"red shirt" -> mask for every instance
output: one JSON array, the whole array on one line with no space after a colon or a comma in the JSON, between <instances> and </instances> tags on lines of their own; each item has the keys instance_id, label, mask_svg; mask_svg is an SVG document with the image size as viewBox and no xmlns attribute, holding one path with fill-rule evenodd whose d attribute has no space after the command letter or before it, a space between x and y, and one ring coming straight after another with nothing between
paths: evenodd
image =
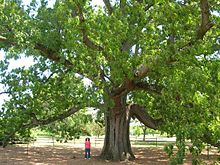
<instances>
[{"instance_id":1,"label":"red shirt","mask_svg":"<svg viewBox=\"0 0 220 165\"><path fill-rule=\"evenodd\" d=\"M85 147L86 149L90 149L91 145L90 141L85 141Z\"/></svg>"}]
</instances>

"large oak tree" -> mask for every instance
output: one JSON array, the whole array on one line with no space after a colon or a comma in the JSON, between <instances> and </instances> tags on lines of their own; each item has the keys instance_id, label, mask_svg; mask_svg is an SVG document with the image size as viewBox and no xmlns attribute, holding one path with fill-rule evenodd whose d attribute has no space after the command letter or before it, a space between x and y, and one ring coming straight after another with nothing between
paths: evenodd
<instances>
[{"instance_id":1,"label":"large oak tree","mask_svg":"<svg viewBox=\"0 0 220 165\"><path fill-rule=\"evenodd\" d=\"M150 0L102 0L104 6L96 7L88 0L57 0L53 7L48 7L46 1L32 1L30 5L26 6L19 0L6 0L0 3L0 46L6 53L5 59L1 61L1 82L5 87L0 94L8 94L10 100L4 103L1 113L1 126L4 136L4 145L18 132L26 131L34 127L46 125L53 122L67 118L82 109L91 107L100 110L105 116L105 137L104 144L101 154L102 158L114 160L122 160L126 157L134 158L129 138L129 124L131 117L136 118L149 128L161 130L177 137L177 146L184 156L184 143L186 139L190 139L193 145L199 147L202 141L215 145L219 137L219 120L220 64L219 60L220 40L220 19L219 15L220 5L218 0L174 0L170 1L160 0L156 1ZM28 68L22 67L8 71L8 60L13 59L18 59L22 56L32 57L35 63ZM90 85L85 85L85 80L90 81Z\"/></svg>"}]
</instances>

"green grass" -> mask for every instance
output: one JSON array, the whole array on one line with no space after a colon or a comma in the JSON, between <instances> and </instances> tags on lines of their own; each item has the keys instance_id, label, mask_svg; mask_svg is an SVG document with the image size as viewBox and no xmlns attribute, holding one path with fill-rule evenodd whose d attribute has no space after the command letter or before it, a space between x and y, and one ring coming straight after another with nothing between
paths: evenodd
<instances>
[{"instance_id":1,"label":"green grass","mask_svg":"<svg viewBox=\"0 0 220 165\"><path fill-rule=\"evenodd\" d=\"M37 129L33 131L34 136L53 136L53 134L51 132L43 130Z\"/></svg>"},{"instance_id":2,"label":"green grass","mask_svg":"<svg viewBox=\"0 0 220 165\"><path fill-rule=\"evenodd\" d=\"M152 141L148 142L150 141L132 141L131 143L134 145L160 145L164 146L170 144L175 144L175 142L158 142L154 141L156 142Z\"/></svg>"}]
</instances>

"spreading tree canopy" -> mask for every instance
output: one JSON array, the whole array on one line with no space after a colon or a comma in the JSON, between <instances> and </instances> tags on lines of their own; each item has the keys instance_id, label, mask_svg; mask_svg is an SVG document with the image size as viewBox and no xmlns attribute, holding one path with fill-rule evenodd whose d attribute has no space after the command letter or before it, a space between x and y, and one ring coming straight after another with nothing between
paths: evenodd
<instances>
[{"instance_id":1,"label":"spreading tree canopy","mask_svg":"<svg viewBox=\"0 0 220 165\"><path fill-rule=\"evenodd\" d=\"M149 128L156 129L177 137L177 146L179 150L176 161L181 162L184 156L185 140L191 140L192 144L190 151L194 154L199 152L203 142L217 146L220 138L220 62L219 58L220 42L220 7L219 0L160 0L156 1L150 0L102 0L104 6L94 6L91 0L56 0L53 7L49 7L46 0L37 1L33 0L28 6L24 5L21 0L2 0L0 6L0 48L6 52L6 56L0 63L1 84L5 84L0 94L7 94L10 99L5 102L1 111L0 121L1 133L4 138L4 146L17 133L22 134L34 127L41 126L57 121L61 121L79 111L90 107L97 109L105 115L105 139L101 157L106 159L117 160L122 160L127 157L134 158L129 138L129 122L131 117L136 118ZM8 70L9 59L18 60L21 56L32 57L34 64L29 67L22 67ZM89 85L85 85L85 80L90 81Z\"/></svg>"}]
</instances>

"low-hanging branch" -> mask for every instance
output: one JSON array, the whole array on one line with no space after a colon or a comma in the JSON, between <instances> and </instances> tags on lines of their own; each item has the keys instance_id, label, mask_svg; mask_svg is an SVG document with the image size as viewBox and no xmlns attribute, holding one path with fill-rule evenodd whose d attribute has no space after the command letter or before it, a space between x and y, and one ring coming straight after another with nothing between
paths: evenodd
<instances>
[{"instance_id":1,"label":"low-hanging branch","mask_svg":"<svg viewBox=\"0 0 220 165\"><path fill-rule=\"evenodd\" d=\"M47 125L56 121L65 119L66 118L72 115L80 110L81 109L77 108L73 107L66 111L61 114L50 117L47 119L41 120L36 118L38 117L33 113L31 114L32 118L32 124L35 128L35 126L40 126Z\"/></svg>"},{"instance_id":2,"label":"low-hanging branch","mask_svg":"<svg viewBox=\"0 0 220 165\"><path fill-rule=\"evenodd\" d=\"M68 117L72 115L80 110L80 108L73 107L66 111L58 115L53 116L42 120L37 118L36 114L32 113L29 114L30 118L31 118L31 122L27 123L22 123L18 124L16 128L7 135L4 137L3 142L3 147L6 147L8 144L10 140L15 134L21 130L33 128L38 126L42 126L47 125L54 122L59 120L63 120Z\"/></svg>"},{"instance_id":3,"label":"low-hanging branch","mask_svg":"<svg viewBox=\"0 0 220 165\"><path fill-rule=\"evenodd\" d=\"M155 130L159 128L157 127L163 124L162 119L153 119L146 111L144 107L137 104L133 104L129 106L130 110L130 114L132 118L136 118L142 123L146 126L150 128Z\"/></svg>"},{"instance_id":4,"label":"low-hanging branch","mask_svg":"<svg viewBox=\"0 0 220 165\"><path fill-rule=\"evenodd\" d=\"M155 130L159 130L157 129L162 125L164 125L164 121L161 119L155 119L150 116L146 111L145 107L137 104L132 104L127 107L130 109L130 114L132 118L136 118L147 127ZM213 146L218 147L220 146L220 142L213 139L212 136L213 136L211 131L207 128L206 131L203 132L203 136L201 138L202 141Z\"/></svg>"}]
</instances>

